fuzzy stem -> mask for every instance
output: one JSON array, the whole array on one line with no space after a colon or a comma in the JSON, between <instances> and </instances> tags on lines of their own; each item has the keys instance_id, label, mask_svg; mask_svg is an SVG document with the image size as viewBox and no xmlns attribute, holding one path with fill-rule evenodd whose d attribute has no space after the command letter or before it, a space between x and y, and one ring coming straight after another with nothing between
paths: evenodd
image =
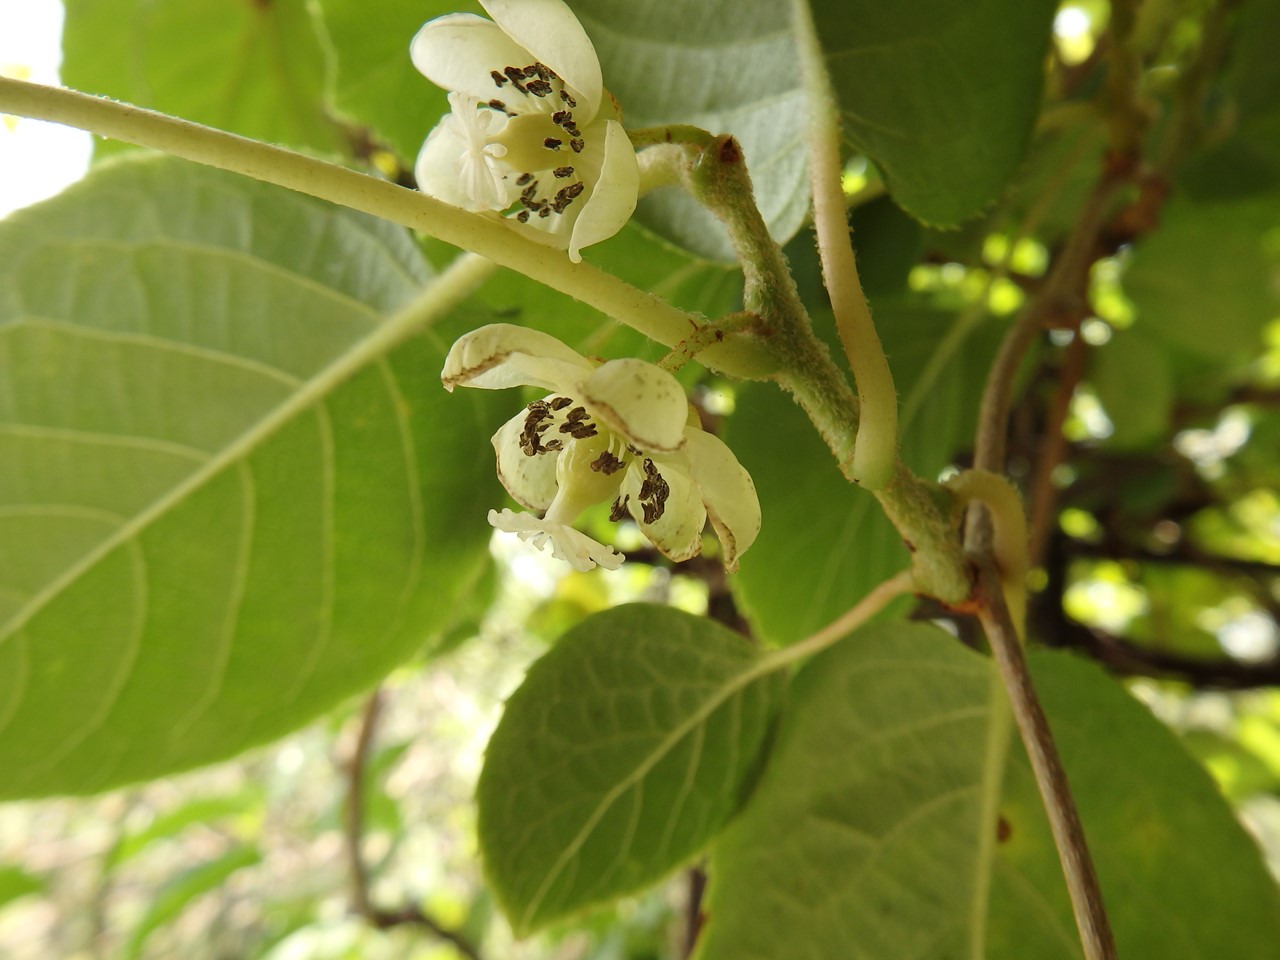
<instances>
[{"instance_id":1,"label":"fuzzy stem","mask_svg":"<svg viewBox=\"0 0 1280 960\"><path fill-rule=\"evenodd\" d=\"M813 216L824 282L828 291L840 339L850 364L860 402L861 420L854 446L853 479L872 491L888 484L894 474L898 435L897 392L860 282L848 226L845 198L841 184L842 169L839 106L832 87L807 0L792 0L793 22L809 107L808 139L813 201Z\"/></svg>"},{"instance_id":2,"label":"fuzzy stem","mask_svg":"<svg viewBox=\"0 0 1280 960\"><path fill-rule=\"evenodd\" d=\"M673 346L697 331L699 324L692 315L589 264L570 262L565 253L523 237L498 218L471 213L386 181L284 149L138 107L69 90L0 77L0 112L60 123L261 180L383 218L479 254L579 300L667 346ZM755 343L711 344L698 359L728 375L749 376L766 362L753 354Z\"/></svg>"}]
</instances>

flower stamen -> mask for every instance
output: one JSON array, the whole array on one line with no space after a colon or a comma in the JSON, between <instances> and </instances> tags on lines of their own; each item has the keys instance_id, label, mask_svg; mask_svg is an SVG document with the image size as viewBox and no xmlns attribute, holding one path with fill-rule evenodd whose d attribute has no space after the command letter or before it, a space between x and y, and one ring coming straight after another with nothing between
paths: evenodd
<instances>
[{"instance_id":1,"label":"flower stamen","mask_svg":"<svg viewBox=\"0 0 1280 960\"><path fill-rule=\"evenodd\" d=\"M652 459L646 457L643 462L644 476L638 498L644 511L645 522L651 524L660 519L665 511L665 505L670 493L669 485L658 471Z\"/></svg>"}]
</instances>

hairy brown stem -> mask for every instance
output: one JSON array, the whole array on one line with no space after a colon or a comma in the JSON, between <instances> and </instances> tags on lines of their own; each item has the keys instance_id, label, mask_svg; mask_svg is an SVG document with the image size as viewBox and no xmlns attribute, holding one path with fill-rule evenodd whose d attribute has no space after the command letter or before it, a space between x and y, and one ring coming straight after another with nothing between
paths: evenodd
<instances>
[{"instance_id":1,"label":"hairy brown stem","mask_svg":"<svg viewBox=\"0 0 1280 960\"><path fill-rule=\"evenodd\" d=\"M980 619L989 640L994 658L1011 701L1012 710L1031 763L1058 850L1086 960L1114 960L1117 956L1114 940L1101 895L1101 890L1072 793L1046 718L1031 680L1019 635L1005 602L998 572L990 563L979 567Z\"/></svg>"},{"instance_id":2,"label":"hairy brown stem","mask_svg":"<svg viewBox=\"0 0 1280 960\"><path fill-rule=\"evenodd\" d=\"M345 764L347 786L343 814L345 849L350 881L352 910L375 928L382 929L403 925L416 926L449 943L467 960L482 960L481 954L463 935L446 927L417 906L407 906L393 910L379 909L372 904L368 871L362 853L365 775L382 706L382 693L379 687L368 697L361 715L356 741Z\"/></svg>"}]
</instances>

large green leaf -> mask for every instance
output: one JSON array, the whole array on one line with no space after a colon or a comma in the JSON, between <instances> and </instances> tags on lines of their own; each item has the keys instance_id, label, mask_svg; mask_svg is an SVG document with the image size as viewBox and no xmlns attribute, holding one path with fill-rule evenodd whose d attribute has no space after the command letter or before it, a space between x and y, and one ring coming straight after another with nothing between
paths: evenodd
<instances>
[{"instance_id":1,"label":"large green leaf","mask_svg":"<svg viewBox=\"0 0 1280 960\"><path fill-rule=\"evenodd\" d=\"M1053 841L1023 752L1009 744L1003 694L991 664L934 627L892 622L867 627L808 665L797 678L765 771L746 808L713 845L708 921L698 955L701 960L795 957L811 960L894 957L1077 960L1081 955ZM1280 946L1280 903L1257 850L1207 776L1168 730L1096 667L1055 653L1033 656L1034 674L1079 805L1122 957L1198 958L1212 956L1264 960Z\"/></svg>"},{"instance_id":2,"label":"large green leaf","mask_svg":"<svg viewBox=\"0 0 1280 960\"><path fill-rule=\"evenodd\" d=\"M706 923L697 955L701 960L725 960L976 957L970 946L975 908L989 869L986 857L999 799L999 778L991 773L1004 760L1004 724L995 721L1002 692L989 663L930 626L893 623L868 627L810 663L798 676L766 770L748 805L714 845Z\"/></svg>"},{"instance_id":3,"label":"large green leaf","mask_svg":"<svg viewBox=\"0 0 1280 960\"><path fill-rule=\"evenodd\" d=\"M725 0L570 0L599 53L606 85L621 103L625 125L631 129L669 123L690 123L712 131L733 133L741 143L755 183L756 200L773 236L784 242L799 229L808 212L808 171L803 144L804 102L786 3ZM714 217L680 191L665 188L643 199L637 217L657 232L701 256L723 260L734 259L725 231Z\"/></svg>"},{"instance_id":4,"label":"large green leaf","mask_svg":"<svg viewBox=\"0 0 1280 960\"><path fill-rule=\"evenodd\" d=\"M1280 313L1280 254L1270 236L1280 221L1280 191L1239 201L1212 203L1174 199L1163 210L1161 228L1142 240L1134 250L1132 265L1123 278L1124 288L1135 304L1143 331L1177 348L1198 365L1207 363L1243 365L1255 359L1262 346L1263 327Z\"/></svg>"},{"instance_id":5,"label":"large green leaf","mask_svg":"<svg viewBox=\"0 0 1280 960\"><path fill-rule=\"evenodd\" d=\"M888 3L866 0L810 0L843 116L845 135L852 145L876 161L896 202L919 219L932 225L953 226L981 211L1000 195L1022 158L1040 107L1044 65L1056 3L1051 0L1011 3L1006 0L981 0L960 4L947 0Z\"/></svg>"},{"instance_id":6,"label":"large green leaf","mask_svg":"<svg viewBox=\"0 0 1280 960\"><path fill-rule=\"evenodd\" d=\"M323 103L326 61L306 0L235 0L66 0L63 81L77 89L116 98L259 139L330 151L340 146L336 128L325 114Z\"/></svg>"},{"instance_id":7,"label":"large green leaf","mask_svg":"<svg viewBox=\"0 0 1280 960\"><path fill-rule=\"evenodd\" d=\"M571 629L546 656L537 662L510 701L489 746L478 790L480 842L491 884L518 934L527 932L581 908L631 892L665 875L699 851L737 808L760 753L781 688L780 674L757 676L755 650L748 641L714 622L665 607L630 605L599 613Z\"/></svg>"},{"instance_id":8,"label":"large green leaf","mask_svg":"<svg viewBox=\"0 0 1280 960\"><path fill-rule=\"evenodd\" d=\"M486 437L504 412L479 391L449 397L438 386L445 332L407 342L384 359L363 360L358 346L430 279L417 250L403 230L284 191L173 161L144 159L105 166L85 183L0 225L0 651L0 794L12 796L91 791L224 757L287 731L374 681L448 623L456 598L487 564L485 509L498 496Z\"/></svg>"},{"instance_id":9,"label":"large green leaf","mask_svg":"<svg viewBox=\"0 0 1280 960\"><path fill-rule=\"evenodd\" d=\"M1196 763L1173 734L1097 666L1065 654L1042 651L1031 656L1032 671L1087 830L1121 957L1191 960L1207 957L1264 960L1280 955L1280 897L1255 844L1236 819L1207 772ZM990 908L988 955L996 960L1079 958L1074 922L1047 821L1025 756L1020 747L1013 751L1007 771Z\"/></svg>"}]
</instances>

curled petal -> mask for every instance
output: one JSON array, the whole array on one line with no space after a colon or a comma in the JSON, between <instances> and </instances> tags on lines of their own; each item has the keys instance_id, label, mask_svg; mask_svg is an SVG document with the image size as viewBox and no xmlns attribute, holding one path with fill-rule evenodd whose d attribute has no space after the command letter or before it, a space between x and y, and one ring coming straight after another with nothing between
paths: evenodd
<instances>
[{"instance_id":1,"label":"curled petal","mask_svg":"<svg viewBox=\"0 0 1280 960\"><path fill-rule=\"evenodd\" d=\"M489 19L470 14L456 13L433 19L421 27L409 46L413 65L433 83L447 90L464 92L484 102L495 96L498 88L490 73L496 68L500 73L504 66L525 67L532 61L531 53Z\"/></svg>"},{"instance_id":2,"label":"curled petal","mask_svg":"<svg viewBox=\"0 0 1280 960\"><path fill-rule=\"evenodd\" d=\"M577 571L586 572L598 565L607 569L618 569L624 560L621 554L566 525L543 520L526 513L516 513L508 509L500 511L489 510L488 520L496 529L515 533L523 540L530 542L540 549L550 548L554 557L570 563Z\"/></svg>"},{"instance_id":3,"label":"curled petal","mask_svg":"<svg viewBox=\"0 0 1280 960\"><path fill-rule=\"evenodd\" d=\"M663 555L675 562L687 560L700 554L702 546L701 533L707 517L698 489L686 471L673 459L652 462L654 470L666 486L660 511L647 511L640 495L644 492L645 470L640 463L630 466L620 489L628 510L644 534Z\"/></svg>"},{"instance_id":4,"label":"curled petal","mask_svg":"<svg viewBox=\"0 0 1280 960\"><path fill-rule=\"evenodd\" d=\"M537 330L504 323L483 326L459 338L450 349L441 373L442 384L451 392L458 385L488 389L500 389L520 385L536 386L549 390L571 390L575 383L593 370L593 365L578 353L551 335Z\"/></svg>"},{"instance_id":5,"label":"curled petal","mask_svg":"<svg viewBox=\"0 0 1280 960\"><path fill-rule=\"evenodd\" d=\"M587 153L601 150L599 170L589 197L574 223L568 249L572 262L580 262L582 248L612 237L622 229L634 213L639 193L639 169L634 147L620 124L612 119L593 125L601 130L590 137ZM595 146L603 141L602 147Z\"/></svg>"},{"instance_id":6,"label":"curled petal","mask_svg":"<svg viewBox=\"0 0 1280 960\"><path fill-rule=\"evenodd\" d=\"M509 36L539 61L557 73L578 100L577 116L581 125L593 120L601 104L603 83L599 60L591 42L576 16L561 0L481 0L483 7Z\"/></svg>"},{"instance_id":7,"label":"curled petal","mask_svg":"<svg viewBox=\"0 0 1280 960\"><path fill-rule=\"evenodd\" d=\"M519 414L508 421L494 434L491 441L497 455L497 470L499 479L507 491L518 503L532 510L544 511L549 508L557 493L557 453L553 451L529 456L521 447L520 440L526 425L528 410L522 410Z\"/></svg>"},{"instance_id":8,"label":"curled petal","mask_svg":"<svg viewBox=\"0 0 1280 960\"><path fill-rule=\"evenodd\" d=\"M728 447L717 437L694 427L686 431L686 452L690 465L690 473L722 546L725 566L730 573L736 571L740 554L746 551L755 540L761 525L761 511L753 481Z\"/></svg>"},{"instance_id":9,"label":"curled petal","mask_svg":"<svg viewBox=\"0 0 1280 960\"><path fill-rule=\"evenodd\" d=\"M581 382L580 391L589 408L605 425L632 445L646 451L673 452L683 445L688 412L688 403L680 383L668 372L650 363L634 358L622 358L606 362Z\"/></svg>"}]
</instances>

